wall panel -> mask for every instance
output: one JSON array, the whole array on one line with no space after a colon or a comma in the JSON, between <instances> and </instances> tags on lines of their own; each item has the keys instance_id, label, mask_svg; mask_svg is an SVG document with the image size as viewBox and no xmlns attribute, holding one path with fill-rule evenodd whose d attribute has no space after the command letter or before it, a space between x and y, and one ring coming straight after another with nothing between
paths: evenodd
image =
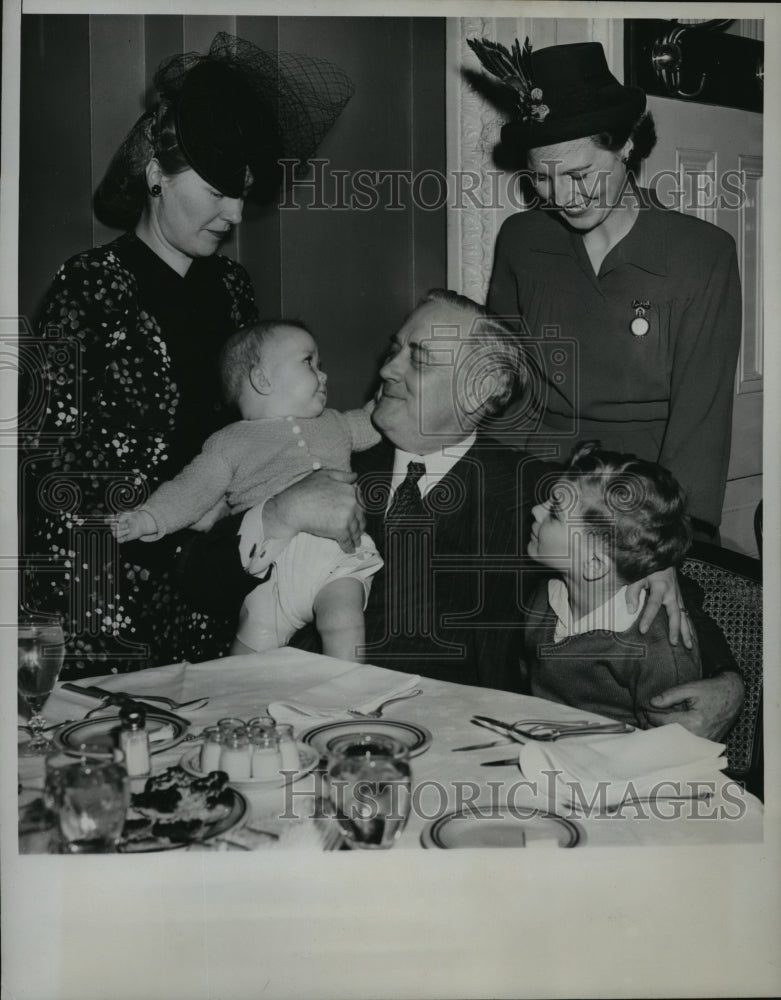
<instances>
[{"instance_id":1,"label":"wall panel","mask_svg":"<svg viewBox=\"0 0 781 1000\"><path fill-rule=\"evenodd\" d=\"M89 16L90 46L90 104L91 118L92 190L97 187L112 157L132 125L144 111L145 73L145 39L143 18L132 16ZM95 218L93 232L93 243L98 246L115 238L115 232ZM123 58L117 58L117 52L123 52Z\"/></svg>"},{"instance_id":2,"label":"wall panel","mask_svg":"<svg viewBox=\"0 0 781 1000\"><path fill-rule=\"evenodd\" d=\"M444 24L443 19L192 16L23 16L20 244L20 300L24 310L35 312L57 266L73 253L118 235L92 218L91 196L114 150L143 109L154 71L165 56L188 50L206 51L216 31L232 31L266 49L281 48L329 59L347 71L357 91L317 153L328 162L326 172L343 171L349 188L357 171L404 171L399 208L390 207L389 181L376 186L380 203L371 210L305 207L312 200L302 188L298 210L245 206L245 223L223 250L248 267L262 316L296 315L312 323L331 373L331 403L342 408L365 399L387 340L425 288L446 283L445 206L430 212L413 209L408 181L417 170L445 171ZM327 190L323 204L334 205Z\"/></svg>"},{"instance_id":3,"label":"wall panel","mask_svg":"<svg viewBox=\"0 0 781 1000\"><path fill-rule=\"evenodd\" d=\"M92 243L90 109L90 67L89 18L85 16L27 16L22 17L20 93L20 250L19 254L20 312L32 321L42 297L61 262Z\"/></svg>"},{"instance_id":4,"label":"wall panel","mask_svg":"<svg viewBox=\"0 0 781 1000\"><path fill-rule=\"evenodd\" d=\"M315 208L311 193L305 190L295 200L304 207L281 213L282 295L283 312L304 317L317 335L330 381L331 401L343 399L354 406L364 400L375 367L374 361L412 303L412 211L383 206L393 203L389 180L374 186L380 199L377 207L361 210ZM353 80L357 91L317 154L326 161L325 203L336 203L336 187L326 180L335 171L348 170L348 191L356 171L384 171L407 170L411 167L410 80L411 27L408 19L353 18L341 20L309 18L287 18L280 23L280 48L312 54L328 52ZM357 385L356 370L363 374Z\"/></svg>"}]
</instances>

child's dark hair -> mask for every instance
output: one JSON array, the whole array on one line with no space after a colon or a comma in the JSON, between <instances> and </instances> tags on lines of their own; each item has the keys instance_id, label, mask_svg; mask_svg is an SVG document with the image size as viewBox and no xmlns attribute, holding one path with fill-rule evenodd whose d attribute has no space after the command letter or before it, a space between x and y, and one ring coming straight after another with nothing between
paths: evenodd
<instances>
[{"instance_id":1,"label":"child's dark hair","mask_svg":"<svg viewBox=\"0 0 781 1000\"><path fill-rule=\"evenodd\" d=\"M575 449L562 478L578 483L579 515L588 523L609 524L614 530L614 560L617 572L625 582L631 583L653 572L678 564L684 557L691 543L691 525L686 510L686 499L682 489L672 475L660 465L639 459L632 455L602 450L596 441L583 443Z\"/></svg>"},{"instance_id":2,"label":"child's dark hair","mask_svg":"<svg viewBox=\"0 0 781 1000\"><path fill-rule=\"evenodd\" d=\"M281 327L291 327L303 330L311 336L311 332L305 324L297 320L275 319L259 322L236 332L227 339L222 348L220 358L220 369L224 401L230 405L237 405L244 380L255 365L261 364L263 347Z\"/></svg>"}]
</instances>

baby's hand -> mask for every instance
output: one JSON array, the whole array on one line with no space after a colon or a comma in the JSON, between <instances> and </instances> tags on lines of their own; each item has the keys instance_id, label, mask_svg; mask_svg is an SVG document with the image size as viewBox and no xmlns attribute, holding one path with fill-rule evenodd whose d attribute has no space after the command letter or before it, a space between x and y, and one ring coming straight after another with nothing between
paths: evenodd
<instances>
[{"instance_id":1,"label":"baby's hand","mask_svg":"<svg viewBox=\"0 0 781 1000\"><path fill-rule=\"evenodd\" d=\"M148 535L157 535L157 526L153 517L146 511L127 511L107 519L115 538L121 543L132 541Z\"/></svg>"}]
</instances>

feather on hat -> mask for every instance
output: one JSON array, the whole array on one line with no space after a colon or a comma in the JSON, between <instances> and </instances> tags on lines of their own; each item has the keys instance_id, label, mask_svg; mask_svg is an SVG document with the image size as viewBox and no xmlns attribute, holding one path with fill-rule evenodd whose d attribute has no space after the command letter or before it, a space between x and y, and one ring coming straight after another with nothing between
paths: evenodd
<instances>
[{"instance_id":1,"label":"feather on hat","mask_svg":"<svg viewBox=\"0 0 781 1000\"><path fill-rule=\"evenodd\" d=\"M504 91L514 95L511 106L512 120L502 128L502 144L518 149L528 149L624 128L635 123L645 110L646 96L640 88L622 86L608 68L603 49L599 43L578 43L549 47L533 51L527 37L522 48L516 39L511 49L487 39L466 39L487 73L497 80Z\"/></svg>"}]
</instances>

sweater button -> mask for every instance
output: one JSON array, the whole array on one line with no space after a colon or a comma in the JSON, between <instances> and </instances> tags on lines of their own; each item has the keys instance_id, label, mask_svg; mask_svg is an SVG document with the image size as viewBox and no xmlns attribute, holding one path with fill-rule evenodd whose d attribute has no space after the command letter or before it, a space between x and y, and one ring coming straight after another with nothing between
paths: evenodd
<instances>
[{"instance_id":1,"label":"sweater button","mask_svg":"<svg viewBox=\"0 0 781 1000\"><path fill-rule=\"evenodd\" d=\"M304 447L305 443L303 439L299 439L297 443L299 447Z\"/></svg>"},{"instance_id":2,"label":"sweater button","mask_svg":"<svg viewBox=\"0 0 781 1000\"><path fill-rule=\"evenodd\" d=\"M301 429L299 425L294 425L292 428L292 432L297 435L301 433Z\"/></svg>"},{"instance_id":3,"label":"sweater button","mask_svg":"<svg viewBox=\"0 0 781 1000\"><path fill-rule=\"evenodd\" d=\"M320 462L316 461L312 463L312 466L313 470L318 470L322 468L322 466Z\"/></svg>"}]
</instances>

